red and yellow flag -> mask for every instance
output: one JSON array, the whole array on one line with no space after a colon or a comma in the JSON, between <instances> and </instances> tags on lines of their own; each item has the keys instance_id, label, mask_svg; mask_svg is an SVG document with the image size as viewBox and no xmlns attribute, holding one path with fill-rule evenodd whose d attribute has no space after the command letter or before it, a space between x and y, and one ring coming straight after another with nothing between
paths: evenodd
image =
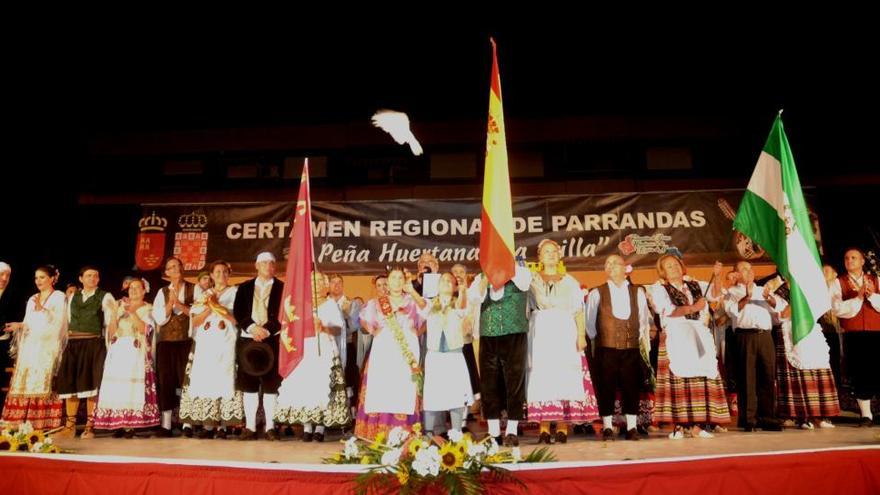
<instances>
[{"instance_id":1,"label":"red and yellow flag","mask_svg":"<svg viewBox=\"0 0 880 495\"><path fill-rule=\"evenodd\" d=\"M493 61L490 87L486 153L482 205L482 218L479 255L481 268L491 285L497 289L507 283L514 275L514 253L515 253L511 196L502 102L501 88L496 46L494 40L490 39L493 51Z\"/></svg>"},{"instance_id":2,"label":"red and yellow flag","mask_svg":"<svg viewBox=\"0 0 880 495\"><path fill-rule=\"evenodd\" d=\"M299 193L293 217L293 231L290 239L286 278L279 316L282 326L279 353L279 374L286 378L296 367L303 358L304 346L304 339L308 332L314 332L315 315L312 276L314 262L308 163L306 158L302 173Z\"/></svg>"}]
</instances>

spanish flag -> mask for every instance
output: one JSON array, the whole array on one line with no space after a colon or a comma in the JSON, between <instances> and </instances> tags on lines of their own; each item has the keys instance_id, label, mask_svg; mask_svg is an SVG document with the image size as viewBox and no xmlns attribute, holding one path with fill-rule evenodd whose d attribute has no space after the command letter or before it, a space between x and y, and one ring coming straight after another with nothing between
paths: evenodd
<instances>
[{"instance_id":1,"label":"spanish flag","mask_svg":"<svg viewBox=\"0 0 880 495\"><path fill-rule=\"evenodd\" d=\"M512 207L509 176L500 79L495 41L490 38L493 51L493 62L491 74L485 167L482 204L480 248L480 265L484 274L494 288L499 289L514 276L514 244Z\"/></svg>"},{"instance_id":2,"label":"spanish flag","mask_svg":"<svg viewBox=\"0 0 880 495\"><path fill-rule=\"evenodd\" d=\"M306 158L302 172L299 194L293 216L293 230L290 240L285 284L279 316L282 325L280 337L279 360L279 374L286 378L297 366L303 358L305 335L314 331L315 325L314 288L312 277L314 262L308 163Z\"/></svg>"}]
</instances>

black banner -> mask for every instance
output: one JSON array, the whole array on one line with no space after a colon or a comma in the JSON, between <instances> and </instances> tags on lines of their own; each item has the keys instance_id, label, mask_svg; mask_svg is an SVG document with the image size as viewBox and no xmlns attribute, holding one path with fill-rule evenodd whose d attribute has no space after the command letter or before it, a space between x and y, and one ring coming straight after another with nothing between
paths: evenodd
<instances>
[{"instance_id":1,"label":"black banner","mask_svg":"<svg viewBox=\"0 0 880 495\"><path fill-rule=\"evenodd\" d=\"M513 205L517 255L536 262L536 246L542 239L550 237L562 245L565 265L570 270L602 270L605 257L615 252L635 266L650 266L665 252L679 252L689 265L704 265L719 260L728 264L743 259L764 259L764 253L747 238L732 231L732 221L743 190L709 190L697 191L516 198ZM323 270L351 274L370 274L385 270L386 265L413 265L424 250L431 250L444 266L462 262L472 270L478 268L481 202L477 199L457 200L414 199L313 203L313 227L317 265ZM159 269L162 259L173 254L183 259L187 271L197 271L215 259L224 259L240 267L251 267L258 252L271 251L281 259L287 257L294 203L210 204L144 204L135 258L141 270ZM818 237L818 220L811 214Z\"/></svg>"}]
</instances>

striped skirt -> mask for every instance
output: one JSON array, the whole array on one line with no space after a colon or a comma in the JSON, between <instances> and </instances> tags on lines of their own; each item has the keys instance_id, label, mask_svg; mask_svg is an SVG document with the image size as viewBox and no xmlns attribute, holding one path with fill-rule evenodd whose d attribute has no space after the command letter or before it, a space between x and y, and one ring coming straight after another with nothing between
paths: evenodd
<instances>
[{"instance_id":1,"label":"striped skirt","mask_svg":"<svg viewBox=\"0 0 880 495\"><path fill-rule=\"evenodd\" d=\"M805 420L813 418L827 418L839 416L840 411L837 390L831 369L822 369L802 370L794 367L786 360L784 345L781 338L777 336L776 341L777 405L777 413L779 417Z\"/></svg>"},{"instance_id":2,"label":"striped skirt","mask_svg":"<svg viewBox=\"0 0 880 495\"><path fill-rule=\"evenodd\" d=\"M669 360L666 347L665 333L662 333L660 339L655 395L655 406L653 419L655 423L692 424L726 424L730 422L730 414L722 378L689 377L685 378L675 376L669 368Z\"/></svg>"}]
</instances>

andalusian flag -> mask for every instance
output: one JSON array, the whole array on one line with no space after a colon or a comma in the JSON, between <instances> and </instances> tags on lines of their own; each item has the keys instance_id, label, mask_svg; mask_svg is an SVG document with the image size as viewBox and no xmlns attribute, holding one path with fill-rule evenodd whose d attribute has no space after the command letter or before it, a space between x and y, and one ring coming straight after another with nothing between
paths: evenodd
<instances>
[{"instance_id":1,"label":"andalusian flag","mask_svg":"<svg viewBox=\"0 0 880 495\"><path fill-rule=\"evenodd\" d=\"M789 282L792 311L792 332L795 344L809 334L819 317L830 309L830 297L823 275L815 238L790 147L784 131L780 114L775 120L768 139L760 156L734 221L734 227L764 248L777 265L779 273Z\"/></svg>"},{"instance_id":2,"label":"andalusian flag","mask_svg":"<svg viewBox=\"0 0 880 495\"><path fill-rule=\"evenodd\" d=\"M482 217L479 258L482 271L494 288L500 288L514 276L514 244L512 208L501 91L500 79L495 41L491 39L493 53L493 63L491 75L485 168L482 207Z\"/></svg>"},{"instance_id":3,"label":"andalusian flag","mask_svg":"<svg viewBox=\"0 0 880 495\"><path fill-rule=\"evenodd\" d=\"M293 228L290 240L286 273L286 280L282 297L282 304L279 310L279 319L281 323L279 358L279 374L286 378L298 365L304 357L304 340L307 335L311 336L315 329L316 312L313 280L312 278L314 259L308 163L306 158L302 172L299 194L293 216Z\"/></svg>"}]
</instances>

